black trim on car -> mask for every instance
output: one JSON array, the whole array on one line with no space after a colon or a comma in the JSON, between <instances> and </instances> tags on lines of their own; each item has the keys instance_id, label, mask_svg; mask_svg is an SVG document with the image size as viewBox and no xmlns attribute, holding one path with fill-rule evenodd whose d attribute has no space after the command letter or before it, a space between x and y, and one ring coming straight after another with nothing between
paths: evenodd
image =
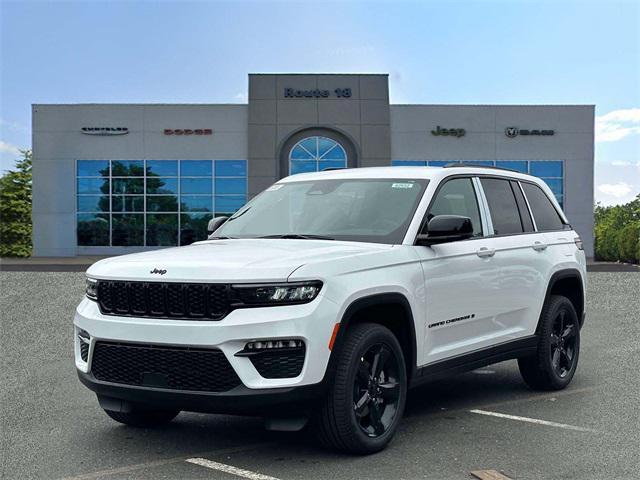
<instances>
[{"instance_id":1,"label":"black trim on car","mask_svg":"<svg viewBox=\"0 0 640 480\"><path fill-rule=\"evenodd\" d=\"M581 272L579 270L571 268L572 269L566 269L560 270L551 275L547 288L543 304L543 309L551 294L551 292L556 283L560 280L568 278L573 278L577 279L580 286L580 291L581 313L577 311L581 329L583 325L586 315L584 285ZM539 323L540 319L536 328L536 332L538 331Z\"/></svg>"},{"instance_id":2,"label":"black trim on car","mask_svg":"<svg viewBox=\"0 0 640 480\"><path fill-rule=\"evenodd\" d=\"M499 362L534 354L536 352L538 341L538 335L533 335L509 341L431 363L418 368L410 384L411 388L430 382L446 378L461 373Z\"/></svg>"}]
</instances>

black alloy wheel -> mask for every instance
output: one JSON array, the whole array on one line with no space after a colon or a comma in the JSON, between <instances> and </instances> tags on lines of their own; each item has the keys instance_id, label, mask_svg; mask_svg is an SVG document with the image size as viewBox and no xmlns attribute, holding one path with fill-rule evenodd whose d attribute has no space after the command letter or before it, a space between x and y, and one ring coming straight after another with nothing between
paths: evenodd
<instances>
[{"instance_id":1,"label":"black alloy wheel","mask_svg":"<svg viewBox=\"0 0 640 480\"><path fill-rule=\"evenodd\" d=\"M357 422L364 433L370 437L377 437L385 433L393 422L397 413L400 393L399 373L401 366L398 360L390 348L384 344L375 344L369 348L361 358L354 384L353 407Z\"/></svg>"},{"instance_id":2,"label":"black alloy wheel","mask_svg":"<svg viewBox=\"0 0 640 480\"><path fill-rule=\"evenodd\" d=\"M564 378L572 371L574 363L576 359L576 343L578 326L569 318L565 309L560 309L553 322L550 342L551 364L558 377Z\"/></svg>"}]
</instances>

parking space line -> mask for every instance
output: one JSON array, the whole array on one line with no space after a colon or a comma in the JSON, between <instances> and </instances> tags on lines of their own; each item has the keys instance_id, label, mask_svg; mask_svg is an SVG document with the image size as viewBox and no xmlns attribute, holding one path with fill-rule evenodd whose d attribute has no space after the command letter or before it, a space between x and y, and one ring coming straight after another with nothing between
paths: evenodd
<instances>
[{"instance_id":1,"label":"parking space line","mask_svg":"<svg viewBox=\"0 0 640 480\"><path fill-rule=\"evenodd\" d=\"M477 414L484 415L513 420L542 425L555 427L584 432L596 432L595 430L587 428L575 426L567 424L559 423L543 420L526 417L511 415L495 412L474 409L468 411Z\"/></svg>"},{"instance_id":2,"label":"parking space line","mask_svg":"<svg viewBox=\"0 0 640 480\"><path fill-rule=\"evenodd\" d=\"M280 480L275 477L270 476L246 470L229 465L202 458L190 458L185 460L187 462L226 473L242 477L251 480Z\"/></svg>"}]
</instances>

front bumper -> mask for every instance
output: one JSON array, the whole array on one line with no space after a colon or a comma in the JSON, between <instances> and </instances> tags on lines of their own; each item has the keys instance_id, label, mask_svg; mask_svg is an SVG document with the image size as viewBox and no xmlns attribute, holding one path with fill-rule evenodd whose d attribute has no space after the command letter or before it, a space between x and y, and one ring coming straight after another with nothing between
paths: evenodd
<instances>
[{"instance_id":1,"label":"front bumper","mask_svg":"<svg viewBox=\"0 0 640 480\"><path fill-rule=\"evenodd\" d=\"M220 321L201 321L122 317L101 314L96 303L85 298L78 307L74 318L75 332L75 361L80 381L99 395L135 402L166 404L185 410L228 413L257 411L259 407L296 403L311 398L323 389L322 385L331 353L328 347L339 306L321 295L312 302L300 305L239 309L232 312ZM221 350L242 384L228 391L217 393L176 390L98 381L92 373L91 365L95 346L98 341L160 346L208 348ZM304 363L298 376L287 378L263 378L248 357L235 355L249 342L275 339L299 339L304 341L306 350ZM81 328L90 335L89 347L83 358L78 332Z\"/></svg>"}]
</instances>

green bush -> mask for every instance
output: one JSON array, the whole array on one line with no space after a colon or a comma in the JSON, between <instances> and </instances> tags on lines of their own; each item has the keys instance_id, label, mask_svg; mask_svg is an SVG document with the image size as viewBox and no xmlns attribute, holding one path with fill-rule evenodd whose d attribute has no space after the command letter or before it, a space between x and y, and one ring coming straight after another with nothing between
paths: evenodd
<instances>
[{"instance_id":1,"label":"green bush","mask_svg":"<svg viewBox=\"0 0 640 480\"><path fill-rule=\"evenodd\" d=\"M7 171L0 179L0 256L15 257L27 257L31 255L32 249L32 221L31 217L32 207L32 150L22 150L23 158L16 161L15 169Z\"/></svg>"},{"instance_id":2,"label":"green bush","mask_svg":"<svg viewBox=\"0 0 640 480\"><path fill-rule=\"evenodd\" d=\"M640 194L634 200L626 204L607 207L597 205L595 209L595 255L597 260L612 261L620 261L634 263L640 263Z\"/></svg>"}]
</instances>

